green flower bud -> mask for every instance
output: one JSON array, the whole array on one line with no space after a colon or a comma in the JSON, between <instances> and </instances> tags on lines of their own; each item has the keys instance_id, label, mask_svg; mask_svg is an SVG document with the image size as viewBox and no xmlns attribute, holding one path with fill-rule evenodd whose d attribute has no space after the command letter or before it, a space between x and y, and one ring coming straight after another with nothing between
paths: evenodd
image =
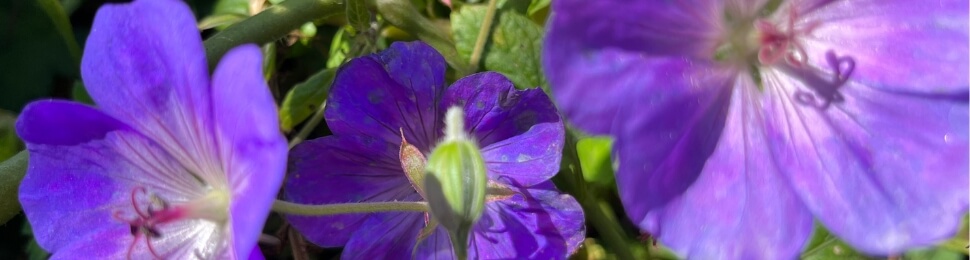
<instances>
[{"instance_id":1,"label":"green flower bud","mask_svg":"<svg viewBox=\"0 0 970 260\"><path fill-rule=\"evenodd\" d=\"M451 107L446 114L446 134L444 139L432 152L428 159L427 168L428 174L425 178L424 185L432 215L439 223L449 231L455 253L459 259L465 259L467 255L467 245L468 237L472 227L482 214L484 206L488 180L484 160L478 146L464 131L463 123L464 118L463 111L458 107Z\"/></svg>"}]
</instances>

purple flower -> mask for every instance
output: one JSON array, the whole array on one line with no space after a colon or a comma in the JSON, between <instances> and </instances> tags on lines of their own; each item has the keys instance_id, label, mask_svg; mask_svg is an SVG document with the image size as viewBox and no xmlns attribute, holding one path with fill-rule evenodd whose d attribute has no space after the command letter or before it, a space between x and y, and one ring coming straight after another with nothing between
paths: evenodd
<instances>
[{"instance_id":1,"label":"purple flower","mask_svg":"<svg viewBox=\"0 0 970 260\"><path fill-rule=\"evenodd\" d=\"M865 0L765 1L672 1L564 0L554 2L543 62L556 98L568 120L588 132L615 136L614 158L618 159L617 184L627 214L635 223L683 256L700 259L781 259L797 257L813 229L813 217L835 234L863 252L884 255L936 243L954 234L968 205L968 34L966 1Z\"/></svg>"},{"instance_id":2,"label":"purple flower","mask_svg":"<svg viewBox=\"0 0 970 260\"><path fill-rule=\"evenodd\" d=\"M444 79L445 61L435 50L422 42L398 43L381 53L352 60L339 71L334 81L325 116L333 135L300 144L292 150L289 173L285 185L285 196L293 202L315 204L397 201L424 201L421 181L411 182L409 178L420 179L423 173L408 175L402 165L402 156L411 168L414 159L423 160L443 135L444 114L448 107L461 106L465 112L465 129L481 147L491 189L502 193L487 195L484 212L469 236L469 258L495 259L524 258L535 259L563 258L578 248L585 235L582 210L576 200L557 191L549 180L558 170L564 138L564 128L555 107L541 90L515 90L511 82L499 74L487 72L467 76L446 89ZM327 247L345 246L343 259L380 259L412 256L419 259L451 258L452 249L448 234L441 226L419 239L419 234L429 221L427 214L418 212L390 212L319 217L288 216L289 221L315 244Z\"/></svg>"},{"instance_id":3,"label":"purple flower","mask_svg":"<svg viewBox=\"0 0 970 260\"><path fill-rule=\"evenodd\" d=\"M286 164L286 142L279 132L275 105L262 78L260 49L252 45L239 47L227 53L210 80L202 42L191 10L180 1L158 0L140 0L133 3L103 6L97 13L82 61L82 74L86 87L99 108L66 101L38 101L27 105L17 124L17 131L27 144L30 155L29 168L20 188L20 200L40 246L53 253L55 259L110 258L115 259L229 259L262 258L256 243L269 209L282 182Z\"/></svg>"}]
</instances>

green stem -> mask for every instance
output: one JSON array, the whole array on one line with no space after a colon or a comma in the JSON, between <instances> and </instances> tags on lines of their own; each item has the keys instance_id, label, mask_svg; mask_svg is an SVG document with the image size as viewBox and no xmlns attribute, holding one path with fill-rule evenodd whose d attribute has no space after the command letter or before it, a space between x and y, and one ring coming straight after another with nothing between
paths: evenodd
<instances>
[{"instance_id":1,"label":"green stem","mask_svg":"<svg viewBox=\"0 0 970 260\"><path fill-rule=\"evenodd\" d=\"M264 44L278 39L284 36L290 31L297 28L306 22L336 14L342 13L346 10L341 0L289 0L273 6L256 15L235 24L216 34L204 41L208 61L211 67L218 63L219 59L233 47L247 43Z\"/></svg>"},{"instance_id":2,"label":"green stem","mask_svg":"<svg viewBox=\"0 0 970 260\"><path fill-rule=\"evenodd\" d=\"M497 0L490 0L487 9L486 13L478 34L470 59L470 67L471 65L475 72L479 66L484 47L488 40L490 34L490 30L495 17L497 6Z\"/></svg>"},{"instance_id":3,"label":"green stem","mask_svg":"<svg viewBox=\"0 0 970 260\"><path fill-rule=\"evenodd\" d=\"M428 202L378 202L356 203L331 204L321 205L306 205L277 200L272 206L272 210L279 213L294 215L321 216L341 214L358 213L369 213L380 212L401 211L428 212Z\"/></svg>"},{"instance_id":4,"label":"green stem","mask_svg":"<svg viewBox=\"0 0 970 260\"><path fill-rule=\"evenodd\" d=\"M68 17L59 1L53 0L38 0L37 2L41 8L45 11L61 37L63 40L74 63L75 68L80 67L81 55L80 48L76 40Z\"/></svg>"},{"instance_id":5,"label":"green stem","mask_svg":"<svg viewBox=\"0 0 970 260\"><path fill-rule=\"evenodd\" d=\"M577 134L571 131L567 131L566 140L566 146L563 151L564 170L569 171L567 175L561 178L573 193L583 209L586 215L587 220L599 233L602 236L604 244L616 255L618 259L635 259L633 253L628 246L626 234L616 218L615 213L610 205L598 196L596 192L590 191L595 187L587 187L583 174L576 149L576 145L578 141Z\"/></svg>"},{"instance_id":6,"label":"green stem","mask_svg":"<svg viewBox=\"0 0 970 260\"><path fill-rule=\"evenodd\" d=\"M368 5L374 8L387 21L391 24L415 36L436 49L445 59L448 64L454 69L459 77L475 72L459 55L455 46L449 35L441 30L436 30L438 27L430 20L424 17L412 4L410 0L368 0Z\"/></svg>"},{"instance_id":7,"label":"green stem","mask_svg":"<svg viewBox=\"0 0 970 260\"><path fill-rule=\"evenodd\" d=\"M323 119L326 106L326 99L320 105L318 109L312 116L309 120L293 138L289 143L289 148L292 148L296 145L305 140L305 139L320 122Z\"/></svg>"}]
</instances>

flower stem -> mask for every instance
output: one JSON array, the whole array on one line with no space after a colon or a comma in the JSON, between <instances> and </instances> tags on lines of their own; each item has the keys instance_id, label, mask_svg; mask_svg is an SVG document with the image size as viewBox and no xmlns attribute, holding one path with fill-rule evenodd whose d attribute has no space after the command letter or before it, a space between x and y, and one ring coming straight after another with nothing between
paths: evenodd
<instances>
[{"instance_id":1,"label":"flower stem","mask_svg":"<svg viewBox=\"0 0 970 260\"><path fill-rule=\"evenodd\" d=\"M205 40L204 44L210 68L215 66L223 55L235 46L247 43L264 44L279 39L290 31L297 28L306 22L336 14L343 13L345 9L343 1L339 0L289 0L273 6L251 17L233 25Z\"/></svg>"},{"instance_id":2,"label":"flower stem","mask_svg":"<svg viewBox=\"0 0 970 260\"><path fill-rule=\"evenodd\" d=\"M405 211L424 212L428 211L428 206L427 202L378 202L356 203L329 204L323 205L306 205L277 200L272 206L272 210L279 213L294 215L319 216L323 216L340 214L361 213L387 212L396 211Z\"/></svg>"},{"instance_id":3,"label":"flower stem","mask_svg":"<svg viewBox=\"0 0 970 260\"><path fill-rule=\"evenodd\" d=\"M475 71L460 57L450 36L442 30L438 30L439 26L430 20L424 17L413 5L410 0L367 0L369 7L376 9L379 14L389 23L415 36L419 39L427 43L438 51L445 59L450 66L455 69L456 73L459 78Z\"/></svg>"},{"instance_id":4,"label":"flower stem","mask_svg":"<svg viewBox=\"0 0 970 260\"><path fill-rule=\"evenodd\" d=\"M620 259L636 259L634 253L628 245L628 237L616 217L616 213L609 204L595 191L596 187L589 187L584 179L576 147L578 140L577 134L572 131L567 131L565 142L566 146L563 150L563 165L561 169L567 173L556 175L562 182L563 186L577 199L584 211L589 225L596 229L602 236L604 244Z\"/></svg>"},{"instance_id":5,"label":"flower stem","mask_svg":"<svg viewBox=\"0 0 970 260\"><path fill-rule=\"evenodd\" d=\"M470 59L470 64L475 71L478 70L485 44L486 44L489 38L491 26L494 20L497 7L497 0L490 0L487 9L486 13L478 34Z\"/></svg>"},{"instance_id":6,"label":"flower stem","mask_svg":"<svg viewBox=\"0 0 970 260\"><path fill-rule=\"evenodd\" d=\"M320 122L323 118L326 105L326 100L320 104L318 109L312 116L309 120L294 137L290 141L288 146L292 149L296 145L305 140L305 139Z\"/></svg>"}]
</instances>

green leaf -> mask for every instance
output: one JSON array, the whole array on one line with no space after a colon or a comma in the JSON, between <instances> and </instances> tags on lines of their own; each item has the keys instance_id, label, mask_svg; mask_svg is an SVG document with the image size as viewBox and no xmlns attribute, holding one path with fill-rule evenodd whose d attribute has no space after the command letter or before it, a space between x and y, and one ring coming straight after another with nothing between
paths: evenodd
<instances>
[{"instance_id":1,"label":"green leaf","mask_svg":"<svg viewBox=\"0 0 970 260\"><path fill-rule=\"evenodd\" d=\"M20 233L30 238L26 246L25 250L28 256L28 260L45 260L49 258L50 254L38 245L34 238L33 233L31 226L29 222L25 221L23 225Z\"/></svg>"},{"instance_id":2,"label":"green leaf","mask_svg":"<svg viewBox=\"0 0 970 260\"><path fill-rule=\"evenodd\" d=\"M80 55L66 15L56 2L44 1L0 1L0 46L0 94L0 109L19 111L26 103L44 97L50 96L54 85L59 87L64 83L69 83L79 76L78 66Z\"/></svg>"},{"instance_id":3,"label":"green leaf","mask_svg":"<svg viewBox=\"0 0 970 260\"><path fill-rule=\"evenodd\" d=\"M199 21L197 26L199 30L204 30L214 28L218 28L223 29L227 27L248 17L249 16L232 13L230 14L223 14L211 15Z\"/></svg>"},{"instance_id":4,"label":"green leaf","mask_svg":"<svg viewBox=\"0 0 970 260\"><path fill-rule=\"evenodd\" d=\"M249 4L249 0L220 0L216 2L215 7L212 12L212 15L233 14L244 16L248 17L250 15Z\"/></svg>"},{"instance_id":5,"label":"green leaf","mask_svg":"<svg viewBox=\"0 0 970 260\"><path fill-rule=\"evenodd\" d=\"M266 44L261 47L261 51L263 54L263 67L264 79L268 81L270 80L276 71L277 47L276 42L272 42Z\"/></svg>"},{"instance_id":6,"label":"green leaf","mask_svg":"<svg viewBox=\"0 0 970 260\"><path fill-rule=\"evenodd\" d=\"M210 15L201 19L196 26L201 30L215 28L219 30L225 29L229 26L250 17L249 0L220 0L216 2L215 7Z\"/></svg>"},{"instance_id":7,"label":"green leaf","mask_svg":"<svg viewBox=\"0 0 970 260\"><path fill-rule=\"evenodd\" d=\"M354 35L368 29L371 19L371 15L369 11L366 7L365 1L359 0L351 0L346 2L346 15L348 22L352 29L351 34Z\"/></svg>"},{"instance_id":8,"label":"green leaf","mask_svg":"<svg viewBox=\"0 0 970 260\"><path fill-rule=\"evenodd\" d=\"M328 69L335 68L339 67L344 61L348 59L348 56L351 50L351 38L347 32L345 27L341 27L335 34L330 46L329 55L326 66Z\"/></svg>"},{"instance_id":9,"label":"green leaf","mask_svg":"<svg viewBox=\"0 0 970 260\"><path fill-rule=\"evenodd\" d=\"M801 259L806 260L849 259L872 259L857 252L844 242L840 240L820 225L816 224L811 240L805 250L802 254Z\"/></svg>"},{"instance_id":10,"label":"green leaf","mask_svg":"<svg viewBox=\"0 0 970 260\"><path fill-rule=\"evenodd\" d=\"M970 254L970 251L968 251L968 246L970 246L970 241L968 241L968 237L970 237L970 230L968 230L968 221L970 221L970 215L965 215L962 221L961 226L956 235L951 239L939 245L939 249L945 249L963 255Z\"/></svg>"},{"instance_id":11,"label":"green leaf","mask_svg":"<svg viewBox=\"0 0 970 260\"><path fill-rule=\"evenodd\" d=\"M75 101L90 105L95 105L94 101L90 96L86 89L81 80L76 80L72 88L72 97Z\"/></svg>"},{"instance_id":12,"label":"green leaf","mask_svg":"<svg viewBox=\"0 0 970 260\"><path fill-rule=\"evenodd\" d=\"M279 114L281 122L281 127L285 132L289 132L298 124L312 115L324 101L328 95L331 84L335 75L336 69L325 69L313 75L305 81L295 85L291 91L287 93L282 104Z\"/></svg>"},{"instance_id":13,"label":"green leaf","mask_svg":"<svg viewBox=\"0 0 970 260\"><path fill-rule=\"evenodd\" d=\"M18 137L15 130L16 117L14 114L4 110L0 110L0 161L8 159L16 154L25 147Z\"/></svg>"},{"instance_id":14,"label":"green leaf","mask_svg":"<svg viewBox=\"0 0 970 260\"><path fill-rule=\"evenodd\" d=\"M20 213L21 207L18 198L18 191L19 185L26 172L27 168L28 152L22 151L10 158L0 164L0 223L5 223L10 219Z\"/></svg>"},{"instance_id":15,"label":"green leaf","mask_svg":"<svg viewBox=\"0 0 970 260\"><path fill-rule=\"evenodd\" d=\"M613 141L610 137L591 137L582 139L577 142L577 151L584 179L589 182L605 186L611 186L614 179L613 171L610 154Z\"/></svg>"},{"instance_id":16,"label":"green leaf","mask_svg":"<svg viewBox=\"0 0 970 260\"><path fill-rule=\"evenodd\" d=\"M521 14L511 11L499 9L496 13L497 17L483 52L483 64L485 69L502 73L507 77L519 88L526 88L541 87L547 91L548 84L542 74L540 59L543 30L540 26ZM452 14L452 27L458 52L465 60L470 59L487 8L483 6L475 6L469 5L463 7L460 11Z\"/></svg>"},{"instance_id":17,"label":"green leaf","mask_svg":"<svg viewBox=\"0 0 970 260\"><path fill-rule=\"evenodd\" d=\"M535 13L547 8L550 6L551 0L533 0L529 6L527 12L530 16L535 14Z\"/></svg>"},{"instance_id":18,"label":"green leaf","mask_svg":"<svg viewBox=\"0 0 970 260\"><path fill-rule=\"evenodd\" d=\"M930 249L925 249L915 250L908 252L904 254L904 259L934 260L962 260L966 258L966 255L949 250L940 248L934 248Z\"/></svg>"}]
</instances>

